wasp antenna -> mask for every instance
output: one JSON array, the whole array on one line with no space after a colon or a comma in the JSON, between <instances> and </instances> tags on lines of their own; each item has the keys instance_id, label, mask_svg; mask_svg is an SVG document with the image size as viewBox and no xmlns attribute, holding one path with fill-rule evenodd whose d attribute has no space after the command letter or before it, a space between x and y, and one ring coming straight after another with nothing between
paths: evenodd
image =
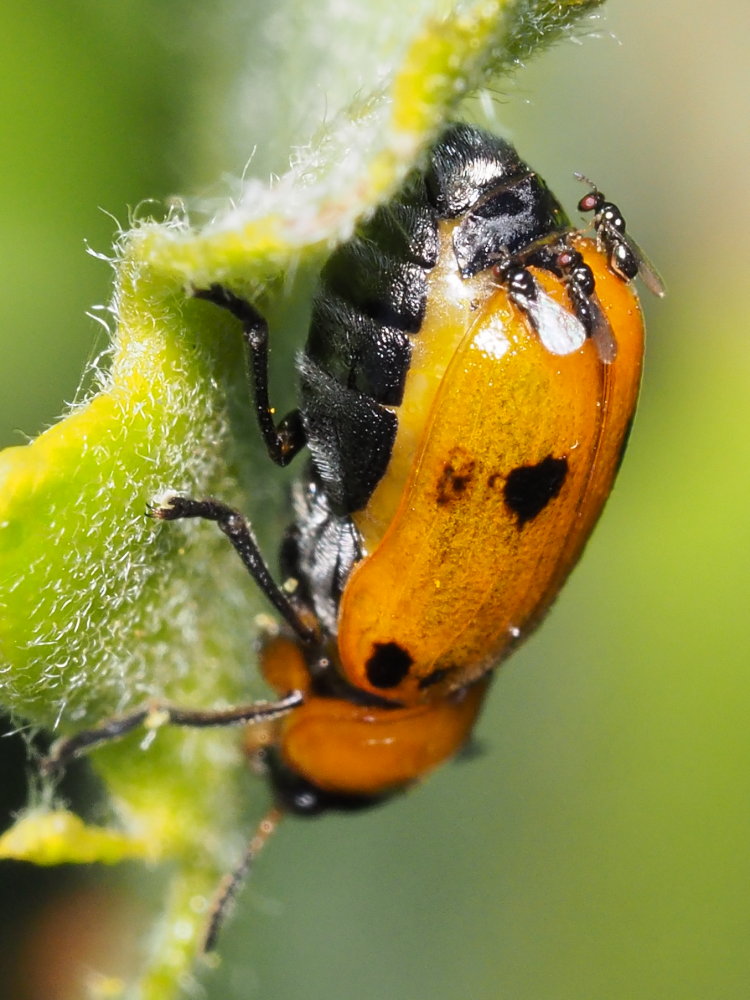
<instances>
[{"instance_id":1,"label":"wasp antenna","mask_svg":"<svg viewBox=\"0 0 750 1000\"><path fill-rule=\"evenodd\" d=\"M594 191L598 191L597 185L584 174L576 171L574 171L573 176L579 181L586 184Z\"/></svg>"},{"instance_id":2,"label":"wasp antenna","mask_svg":"<svg viewBox=\"0 0 750 1000\"><path fill-rule=\"evenodd\" d=\"M249 874L257 856L275 831L284 814L282 810L274 806L261 820L238 865L221 880L210 909L210 914L203 941L202 952L206 955L215 949L219 933L231 910L238 893Z\"/></svg>"}]
</instances>

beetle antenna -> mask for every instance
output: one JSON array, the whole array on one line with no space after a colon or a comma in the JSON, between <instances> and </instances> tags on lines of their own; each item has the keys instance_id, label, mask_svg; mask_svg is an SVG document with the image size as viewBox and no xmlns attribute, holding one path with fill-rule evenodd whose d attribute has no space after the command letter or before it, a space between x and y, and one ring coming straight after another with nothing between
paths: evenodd
<instances>
[{"instance_id":1,"label":"beetle antenna","mask_svg":"<svg viewBox=\"0 0 750 1000\"><path fill-rule=\"evenodd\" d=\"M234 904L237 894L248 876L257 856L275 831L283 815L283 811L274 805L261 820L248 845L242 858L235 868L224 876L220 883L211 906L209 919L201 949L204 954L210 953L215 949L219 933Z\"/></svg>"}]
</instances>

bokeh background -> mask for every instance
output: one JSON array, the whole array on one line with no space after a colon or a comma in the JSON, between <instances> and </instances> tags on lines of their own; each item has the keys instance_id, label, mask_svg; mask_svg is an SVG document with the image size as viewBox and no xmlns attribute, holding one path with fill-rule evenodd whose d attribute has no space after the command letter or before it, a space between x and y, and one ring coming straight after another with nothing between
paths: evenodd
<instances>
[{"instance_id":1,"label":"bokeh background","mask_svg":"<svg viewBox=\"0 0 750 1000\"><path fill-rule=\"evenodd\" d=\"M623 207L629 224L667 279L667 300L645 301L649 330L646 378L631 447L612 500L578 570L542 630L505 666L478 729L476 753L445 768L422 788L370 816L285 824L261 862L223 941L224 966L206 983L209 998L474 1000L745 1000L750 994L750 638L750 523L745 509L750 497L750 257L745 246L750 224L750 8L745 0L654 4L648 0L614 0L571 40L542 55L493 95L493 114L568 206L581 195L572 170L590 175ZM83 366L107 341L86 311L109 298L110 270L83 250L109 251L118 221L146 199L222 191L221 175L239 176L253 145L252 123L269 109L247 102L240 130L226 118L227 83L245 59L255 21L271 4L250 0L240 16L227 0L198 11L178 0L28 4L5 0L0 17L0 180L3 206L0 222L0 444L18 444L50 423L76 394ZM79 966L98 963L111 972L128 966L143 905L133 871L39 871L0 864L0 996L5 1000L82 1000ZM0 740L0 802L4 824L25 799L25 776L19 740ZM259 153L254 167L283 169L284 147ZM83 804L91 789L83 768L69 792Z\"/></svg>"}]
</instances>

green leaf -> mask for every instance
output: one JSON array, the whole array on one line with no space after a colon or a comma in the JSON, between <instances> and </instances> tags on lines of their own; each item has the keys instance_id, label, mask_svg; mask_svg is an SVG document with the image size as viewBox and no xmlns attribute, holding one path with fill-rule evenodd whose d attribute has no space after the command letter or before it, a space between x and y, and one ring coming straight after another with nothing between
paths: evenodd
<instances>
[{"instance_id":1,"label":"green leaf","mask_svg":"<svg viewBox=\"0 0 750 1000\"><path fill-rule=\"evenodd\" d=\"M240 506L267 495L267 460L249 464L245 442L255 436L245 398L241 344L235 325L209 304L191 299L185 290L221 280L273 307L291 272L311 267L399 185L446 119L459 115L460 102L598 5L595 0L564 3L479 0L456 5L422 2L410 10L361 9L356 52L367 39L367 81L343 73L331 90L329 125L312 127L291 168L272 185L251 179L201 227L176 212L164 224L144 223L122 237L117 256L111 364L89 399L30 444L0 453L0 673L3 703L18 719L67 734L156 695L202 708L255 695L252 645L257 614L266 610L223 537L209 524L158 524L146 517L147 505L166 490L219 496ZM195 897L209 898L220 874L232 863L245 824L243 802L249 794L236 733L164 732L144 741L133 735L91 756L116 805L120 830L86 829L62 812L33 812L0 846L0 854L42 861L114 860L118 850L179 861L151 960L127 995L155 1000L173 996L195 956L204 921ZM344 40L340 24L320 24L325 12L315 10L319 30ZM297 41L314 53L318 33Z\"/></svg>"}]
</instances>

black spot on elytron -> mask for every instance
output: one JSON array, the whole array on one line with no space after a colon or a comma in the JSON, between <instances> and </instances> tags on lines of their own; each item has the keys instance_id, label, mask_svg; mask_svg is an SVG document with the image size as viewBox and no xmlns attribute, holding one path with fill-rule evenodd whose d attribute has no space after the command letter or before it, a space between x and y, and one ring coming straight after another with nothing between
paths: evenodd
<instances>
[{"instance_id":1,"label":"black spot on elytron","mask_svg":"<svg viewBox=\"0 0 750 1000\"><path fill-rule=\"evenodd\" d=\"M418 684L418 688L421 690L428 688L442 681L450 672L450 668L442 667L444 668L438 668L421 678Z\"/></svg>"},{"instance_id":2,"label":"black spot on elytron","mask_svg":"<svg viewBox=\"0 0 750 1000\"><path fill-rule=\"evenodd\" d=\"M461 499L472 481L476 462L458 450L452 452L450 457L443 467L436 486L436 496L438 505L442 506Z\"/></svg>"},{"instance_id":3,"label":"black spot on elytron","mask_svg":"<svg viewBox=\"0 0 750 1000\"><path fill-rule=\"evenodd\" d=\"M385 643L374 643L372 653L366 664L366 672L369 683L374 687L381 689L387 689L398 686L407 675L413 660L409 653L395 641Z\"/></svg>"},{"instance_id":4,"label":"black spot on elytron","mask_svg":"<svg viewBox=\"0 0 750 1000\"><path fill-rule=\"evenodd\" d=\"M509 509L516 515L519 529L532 520L558 495L564 483L568 469L567 458L554 458L550 455L535 465L517 467L507 477L504 489L504 500Z\"/></svg>"}]
</instances>

